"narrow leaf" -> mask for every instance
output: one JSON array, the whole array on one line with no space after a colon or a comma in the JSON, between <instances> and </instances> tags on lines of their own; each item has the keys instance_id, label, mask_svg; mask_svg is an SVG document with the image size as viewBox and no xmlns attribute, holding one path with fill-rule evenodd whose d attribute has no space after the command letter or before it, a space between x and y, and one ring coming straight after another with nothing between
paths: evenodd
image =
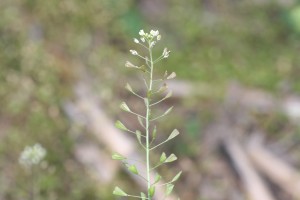
<instances>
[{"instance_id":1,"label":"narrow leaf","mask_svg":"<svg viewBox=\"0 0 300 200\"><path fill-rule=\"evenodd\" d=\"M118 187L115 187L114 191L113 192L114 195L121 196L128 196L128 194L123 191L123 190Z\"/></svg>"},{"instance_id":2,"label":"narrow leaf","mask_svg":"<svg viewBox=\"0 0 300 200\"><path fill-rule=\"evenodd\" d=\"M148 111L149 119L153 118L152 117L152 110L150 108Z\"/></svg>"},{"instance_id":3,"label":"narrow leaf","mask_svg":"<svg viewBox=\"0 0 300 200\"><path fill-rule=\"evenodd\" d=\"M141 198L142 200L146 200L147 197L146 196L142 191L141 194Z\"/></svg>"},{"instance_id":4,"label":"narrow leaf","mask_svg":"<svg viewBox=\"0 0 300 200\"><path fill-rule=\"evenodd\" d=\"M125 102L123 102L120 104L120 108L125 111L130 112L131 111Z\"/></svg>"},{"instance_id":5,"label":"narrow leaf","mask_svg":"<svg viewBox=\"0 0 300 200\"><path fill-rule=\"evenodd\" d=\"M157 133L157 129L155 125L152 133L152 140L155 140Z\"/></svg>"},{"instance_id":6,"label":"narrow leaf","mask_svg":"<svg viewBox=\"0 0 300 200\"><path fill-rule=\"evenodd\" d=\"M165 153L164 152L161 154L160 161L161 163L165 162L165 161L167 158Z\"/></svg>"},{"instance_id":7,"label":"narrow leaf","mask_svg":"<svg viewBox=\"0 0 300 200\"><path fill-rule=\"evenodd\" d=\"M118 120L118 121L115 122L115 127L121 130L123 130L127 131L128 130L123 123Z\"/></svg>"},{"instance_id":8,"label":"narrow leaf","mask_svg":"<svg viewBox=\"0 0 300 200\"><path fill-rule=\"evenodd\" d=\"M168 79L172 79L176 77L176 73L174 72L173 72L166 78Z\"/></svg>"},{"instance_id":9,"label":"narrow leaf","mask_svg":"<svg viewBox=\"0 0 300 200\"><path fill-rule=\"evenodd\" d=\"M178 135L179 135L179 131L176 129L175 128L169 136L167 140L170 140L174 138Z\"/></svg>"},{"instance_id":10,"label":"narrow leaf","mask_svg":"<svg viewBox=\"0 0 300 200\"><path fill-rule=\"evenodd\" d=\"M115 160L123 160L127 158L118 153L113 153L112 155L112 159Z\"/></svg>"},{"instance_id":11,"label":"narrow leaf","mask_svg":"<svg viewBox=\"0 0 300 200\"><path fill-rule=\"evenodd\" d=\"M138 130L136 130L136 136L138 140L139 143L143 146L141 139L141 132Z\"/></svg>"},{"instance_id":12,"label":"narrow leaf","mask_svg":"<svg viewBox=\"0 0 300 200\"><path fill-rule=\"evenodd\" d=\"M170 195L174 187L174 185L172 184L167 184L166 189L166 195Z\"/></svg>"},{"instance_id":13,"label":"narrow leaf","mask_svg":"<svg viewBox=\"0 0 300 200\"><path fill-rule=\"evenodd\" d=\"M155 193L155 187L153 186L151 186L148 191L151 198L152 197L153 197Z\"/></svg>"},{"instance_id":14,"label":"narrow leaf","mask_svg":"<svg viewBox=\"0 0 300 200\"><path fill-rule=\"evenodd\" d=\"M128 170L134 174L138 175L138 171L135 165L129 165L128 168Z\"/></svg>"},{"instance_id":15,"label":"narrow leaf","mask_svg":"<svg viewBox=\"0 0 300 200\"><path fill-rule=\"evenodd\" d=\"M175 175L171 182L174 182L178 180L182 173L182 171L180 171L180 172L176 174L176 177Z\"/></svg>"},{"instance_id":16,"label":"narrow leaf","mask_svg":"<svg viewBox=\"0 0 300 200\"><path fill-rule=\"evenodd\" d=\"M178 159L177 158L176 155L172 154L165 160L165 163L169 163L174 161Z\"/></svg>"},{"instance_id":17,"label":"narrow leaf","mask_svg":"<svg viewBox=\"0 0 300 200\"><path fill-rule=\"evenodd\" d=\"M140 116L136 116L138 117L138 121L141 126L144 127L145 127L144 122L143 124L143 120Z\"/></svg>"},{"instance_id":18,"label":"narrow leaf","mask_svg":"<svg viewBox=\"0 0 300 200\"><path fill-rule=\"evenodd\" d=\"M157 173L155 177L155 180L153 184L154 184L158 183L161 179L162 177Z\"/></svg>"}]
</instances>

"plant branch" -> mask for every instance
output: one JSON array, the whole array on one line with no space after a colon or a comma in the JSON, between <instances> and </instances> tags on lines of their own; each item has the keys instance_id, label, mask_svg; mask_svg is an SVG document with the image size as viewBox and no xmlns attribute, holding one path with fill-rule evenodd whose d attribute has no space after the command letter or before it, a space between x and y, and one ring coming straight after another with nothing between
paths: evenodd
<instances>
[{"instance_id":1,"label":"plant branch","mask_svg":"<svg viewBox=\"0 0 300 200\"><path fill-rule=\"evenodd\" d=\"M168 139L163 142L149 149L152 150L167 142L170 141Z\"/></svg>"}]
</instances>

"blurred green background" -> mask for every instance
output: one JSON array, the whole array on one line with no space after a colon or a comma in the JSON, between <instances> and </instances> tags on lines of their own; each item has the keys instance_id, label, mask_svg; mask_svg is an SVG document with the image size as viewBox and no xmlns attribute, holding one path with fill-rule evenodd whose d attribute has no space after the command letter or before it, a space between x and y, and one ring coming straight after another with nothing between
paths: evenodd
<instances>
[{"instance_id":1,"label":"blurred green background","mask_svg":"<svg viewBox=\"0 0 300 200\"><path fill-rule=\"evenodd\" d=\"M230 82L235 81L250 87L257 87L276 94L283 91L299 93L300 87L300 55L300 5L299 1L243 0L239 1L229 0L163 0L51 0L47 1L35 0L0 0L0 161L0 199L10 200L25 199L28 176L18 164L18 156L25 146L40 142L48 151L47 160L38 178L42 199L84 200L89 199L115 199L110 194L114 184L98 185L85 173L83 168L73 155L74 142L69 134L71 127L62 107L65 101L73 98L73 86L79 78L82 71L92 74L95 81L99 88L98 92L107 104L108 113L115 116L119 111L118 104L122 99L122 85L136 76L124 67L125 60L132 58L128 50L136 47L131 39L137 36L140 29L148 30L152 29L161 31L162 39L155 54L159 54L166 45L171 51L171 55L158 71L176 71L178 79L187 80L205 86L204 95L195 100L186 101L181 108L189 114L184 125L178 115L163 124L165 128L178 126L187 132L183 139L185 145L179 145L171 148L182 156L194 156L199 145L193 142L201 133L202 127L212 119L210 109L221 101L225 90ZM202 117L194 116L198 111L202 113Z\"/></svg>"}]
</instances>

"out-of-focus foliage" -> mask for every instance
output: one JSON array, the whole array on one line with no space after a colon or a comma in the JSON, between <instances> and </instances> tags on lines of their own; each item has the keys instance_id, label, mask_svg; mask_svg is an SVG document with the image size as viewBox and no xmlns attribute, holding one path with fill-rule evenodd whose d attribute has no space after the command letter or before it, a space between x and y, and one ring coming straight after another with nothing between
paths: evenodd
<instances>
[{"instance_id":1,"label":"out-of-focus foliage","mask_svg":"<svg viewBox=\"0 0 300 200\"><path fill-rule=\"evenodd\" d=\"M295 76L299 73L299 59L297 51L299 47L296 41L299 39L289 27L284 16L289 15L290 9L274 3L256 4L250 1L241 1L237 2L227 1L190 1L188 5L186 2L169 1L173 4L165 15L162 24L174 39L169 42L174 45L174 51L173 62L169 68L173 66L182 71L179 75L197 80L207 81L218 87L223 83L232 80L237 80L245 84L253 86L259 86L268 89L277 89L283 84L288 83L291 88L300 88ZM172 13L181 13L173 16Z\"/></svg>"},{"instance_id":2,"label":"out-of-focus foliage","mask_svg":"<svg viewBox=\"0 0 300 200\"><path fill-rule=\"evenodd\" d=\"M255 3L251 1L197 0L184 1L180 0L153 1L115 0L51 0L47 1L29 0L0 0L0 7L0 132L0 199L20 199L26 189L27 175L17 164L19 154L25 146L40 142L48 151L47 161L39 179L44 199L96 199L98 195L105 199L111 198L105 189L96 193L97 187L84 173L77 173L83 170L73 157L72 152L73 142L68 135L69 124L62 110L62 106L65 99L71 98L72 86L82 68L92 72L102 85L109 86L101 88L104 97L110 101L113 95L109 88L115 88L121 81L125 60L126 50L131 48L131 38L135 37L139 29L159 29L163 36L162 41L172 50L170 58L162 70L177 71L178 77L198 81L209 87L207 92L216 91L221 92L229 81L236 80L251 86L257 86L272 90L283 89L300 90L299 73L299 11L296 3L289 5L284 5L267 0L262 3ZM185 127L189 133L188 141L194 140L199 127L191 121ZM192 148L185 151L193 155Z\"/></svg>"}]
</instances>

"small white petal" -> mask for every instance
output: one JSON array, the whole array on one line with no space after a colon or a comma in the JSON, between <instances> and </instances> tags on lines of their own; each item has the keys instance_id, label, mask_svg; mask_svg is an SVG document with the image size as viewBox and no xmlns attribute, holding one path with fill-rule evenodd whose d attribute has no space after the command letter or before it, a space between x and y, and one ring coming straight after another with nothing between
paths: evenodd
<instances>
[{"instance_id":1,"label":"small white petal","mask_svg":"<svg viewBox=\"0 0 300 200\"><path fill-rule=\"evenodd\" d=\"M144 36L145 34L144 30L140 30L139 33L139 35Z\"/></svg>"},{"instance_id":2,"label":"small white petal","mask_svg":"<svg viewBox=\"0 0 300 200\"><path fill-rule=\"evenodd\" d=\"M139 42L139 40L135 38L134 37L134 42L138 44Z\"/></svg>"},{"instance_id":3,"label":"small white petal","mask_svg":"<svg viewBox=\"0 0 300 200\"><path fill-rule=\"evenodd\" d=\"M154 37L155 37L159 35L159 31L157 29L156 31L152 30L151 29L150 34Z\"/></svg>"},{"instance_id":4,"label":"small white petal","mask_svg":"<svg viewBox=\"0 0 300 200\"><path fill-rule=\"evenodd\" d=\"M153 41L152 43L151 41L150 48L151 48L155 45L155 41Z\"/></svg>"},{"instance_id":5,"label":"small white petal","mask_svg":"<svg viewBox=\"0 0 300 200\"><path fill-rule=\"evenodd\" d=\"M130 50L131 54L134 55L138 55L137 51L135 50Z\"/></svg>"},{"instance_id":6,"label":"small white petal","mask_svg":"<svg viewBox=\"0 0 300 200\"><path fill-rule=\"evenodd\" d=\"M165 48L162 55L163 55L164 58L170 57L169 56L170 51L167 50L167 48Z\"/></svg>"}]
</instances>

